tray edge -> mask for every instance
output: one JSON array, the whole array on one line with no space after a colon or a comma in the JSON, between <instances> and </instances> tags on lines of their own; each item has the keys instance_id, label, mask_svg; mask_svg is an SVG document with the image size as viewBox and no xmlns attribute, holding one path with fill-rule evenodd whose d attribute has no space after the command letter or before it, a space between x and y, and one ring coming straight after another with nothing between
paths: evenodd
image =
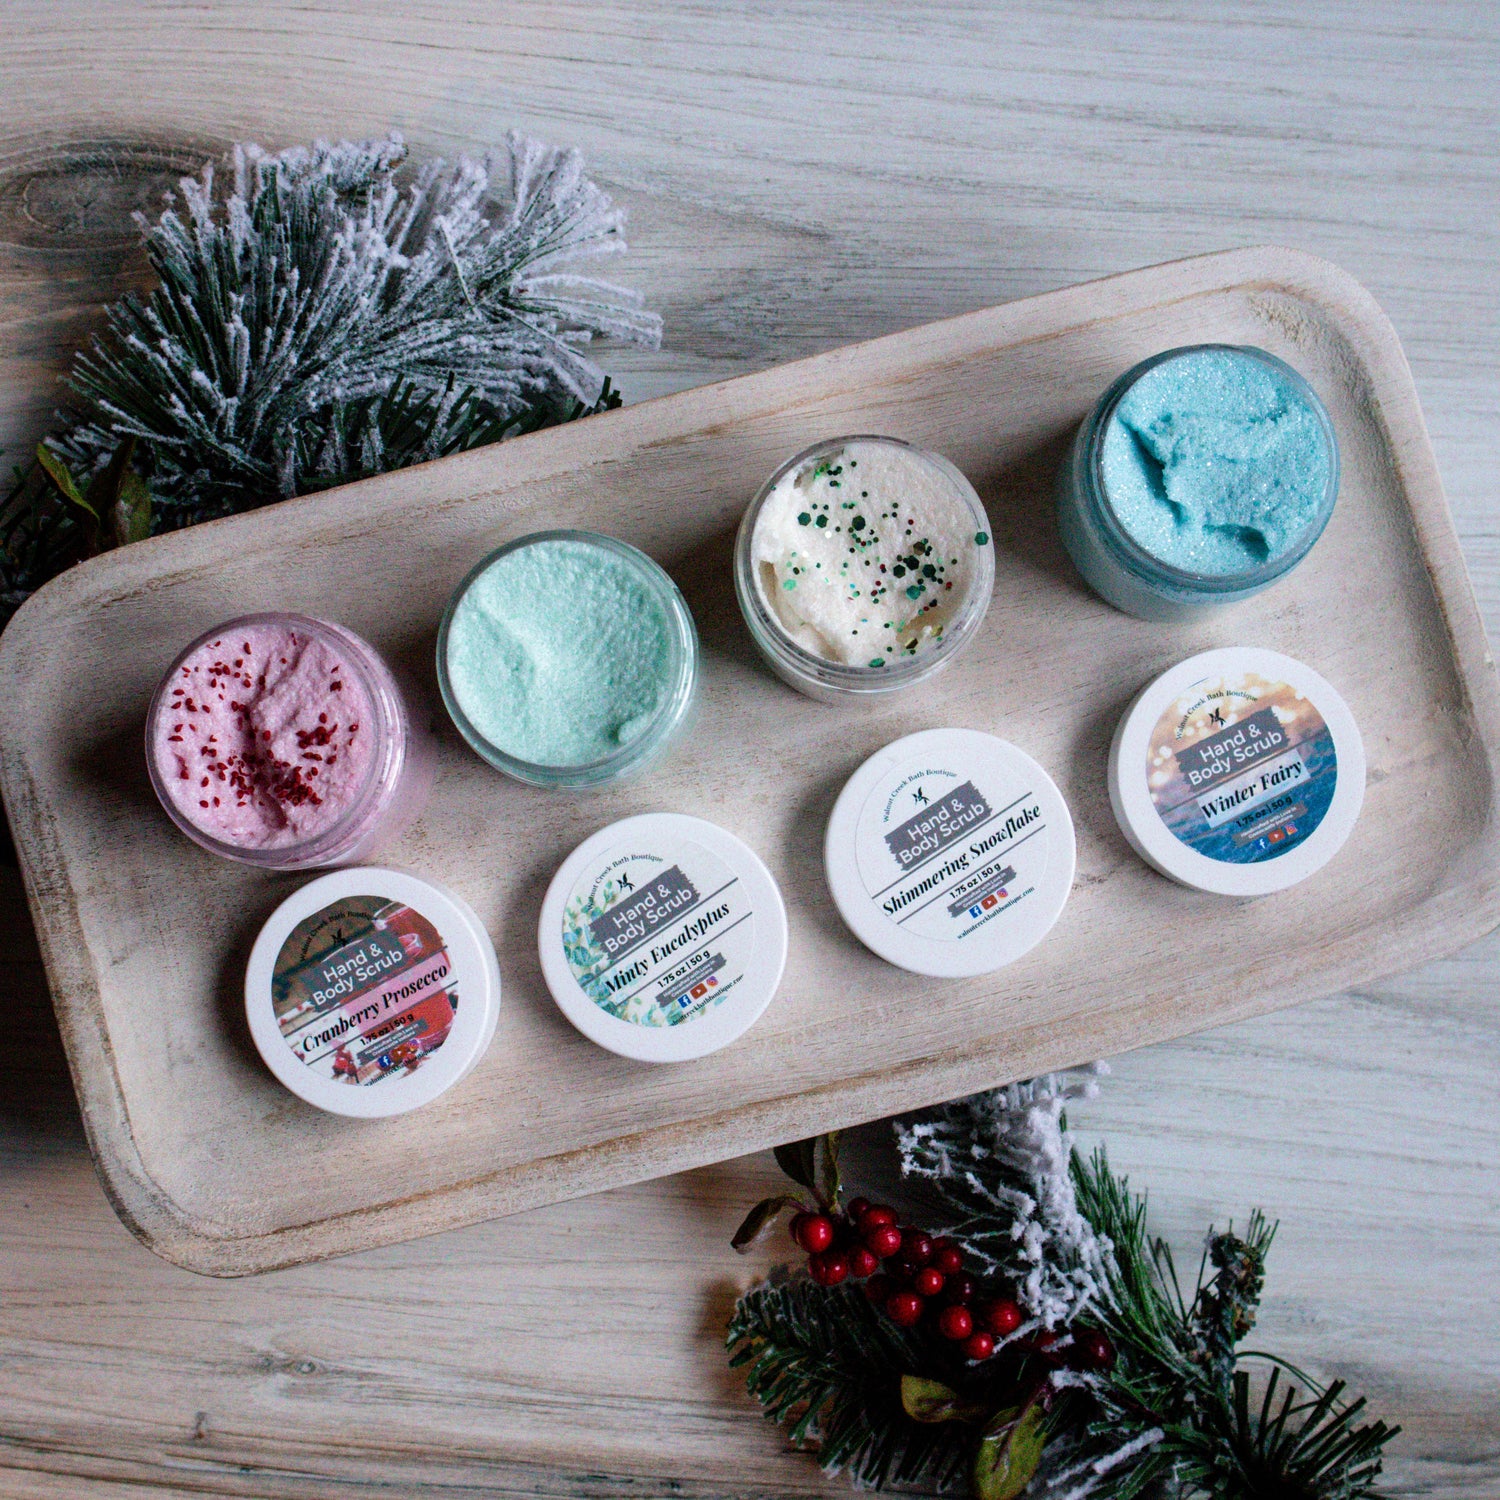
<instances>
[{"instance_id":1,"label":"tray edge","mask_svg":"<svg viewBox=\"0 0 1500 1500\"><path fill-rule=\"evenodd\" d=\"M1395 411L1377 398L1374 408L1398 471L1457 670L1456 677L1485 754L1491 790L1478 869L1466 878L1484 897L1432 943L1417 946L1418 963L1451 951L1500 926L1500 835L1494 803L1500 745L1500 682L1447 505L1411 373L1393 324L1368 289L1334 263L1292 248L1257 246L1162 262L926 324L753 373L678 392L576 424L511 440L503 457L485 449L443 460L456 478L463 459L491 472L496 461L520 468L535 454L569 447L607 421L618 428L669 426L678 407L715 403L728 386L742 392L775 387L792 371L812 373L861 354L893 362L939 329L973 348L995 343L997 323L1016 325L1010 347L1068 328L1069 303L1089 303L1088 322L1236 286L1289 294L1316 305L1365 363L1397 377ZM87 1139L104 1191L122 1222L154 1253L186 1269L219 1277L252 1274L455 1227L602 1188L578 1167L602 1163L625 1146L653 1140L663 1156L686 1125L661 1127L549 1159L583 1178L575 1192L495 1193L501 1174L433 1189L420 1197L264 1233L217 1235L200 1226L155 1184L137 1151L103 1018L98 980L93 970L64 982L67 944L86 952L73 893L60 860L53 862L60 886L50 893L38 877L50 841L23 757L0 756L0 783L75 1088L80 1098ZM50 612L71 613L120 571L145 572L153 549L168 545L188 554L213 547L217 528L265 524L288 505L369 512L372 486L400 490L421 465L161 538L79 565L49 583L24 604L0 639L0 685L20 674L28 646ZM734 1122L768 1145L790 1131L806 1134L810 1099L826 1107L881 1092L872 1077L862 1076L733 1111ZM960 1091L1008 1081L979 1070L996 1052L989 1046L925 1057L879 1079L904 1078L915 1069ZM440 1224L403 1223L403 1205L473 1195L477 1206ZM1311 986L1218 1014L1220 1025L1326 993ZM1171 271L1184 283L1170 299L1142 297L1138 289ZM1090 1059L1039 1055L1009 1078ZM671 1170L686 1170L723 1157L713 1150L674 1155ZM0 691L0 743L7 741L19 700ZM1138 1035L1122 1051L1195 1029L1175 1024ZM392 1226L390 1232L353 1239L354 1227L378 1214ZM699 1145L719 1132L699 1120L690 1126ZM1356 983L1393 971L1378 960ZM657 1175L645 1152L637 1181ZM99 1128L99 1116L123 1123L114 1135ZM804 1111L794 1126L787 1117L794 1103ZM865 1119L887 1112L876 1104Z\"/></svg>"}]
</instances>

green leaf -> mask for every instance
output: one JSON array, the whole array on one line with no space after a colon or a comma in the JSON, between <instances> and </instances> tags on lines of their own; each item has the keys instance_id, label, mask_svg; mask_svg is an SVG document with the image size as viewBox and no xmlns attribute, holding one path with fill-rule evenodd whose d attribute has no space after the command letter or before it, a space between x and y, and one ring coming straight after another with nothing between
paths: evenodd
<instances>
[{"instance_id":1,"label":"green leaf","mask_svg":"<svg viewBox=\"0 0 1500 1500\"><path fill-rule=\"evenodd\" d=\"M799 1199L791 1195L778 1195L761 1200L751 1209L733 1236L730 1244L738 1253L745 1253L768 1232L782 1213L788 1209L799 1210L804 1206Z\"/></svg>"},{"instance_id":2,"label":"green leaf","mask_svg":"<svg viewBox=\"0 0 1500 1500\"><path fill-rule=\"evenodd\" d=\"M810 1139L776 1146L773 1153L777 1162L783 1173L800 1186L812 1190L814 1177L813 1162L814 1139Z\"/></svg>"},{"instance_id":3,"label":"green leaf","mask_svg":"<svg viewBox=\"0 0 1500 1500\"><path fill-rule=\"evenodd\" d=\"M774 1155L783 1172L795 1182L812 1192L820 1205L826 1209L836 1208L840 1183L837 1153L837 1131L774 1148Z\"/></svg>"},{"instance_id":4,"label":"green leaf","mask_svg":"<svg viewBox=\"0 0 1500 1500\"><path fill-rule=\"evenodd\" d=\"M151 533L152 499L149 487L144 478L131 469L122 474L118 495L110 511L110 517L116 545L125 545L148 538Z\"/></svg>"},{"instance_id":5,"label":"green leaf","mask_svg":"<svg viewBox=\"0 0 1500 1500\"><path fill-rule=\"evenodd\" d=\"M145 480L129 467L136 445L136 437L128 434L115 448L107 465L93 477L80 503L99 521L108 521L109 539L99 538L99 547L124 545L149 536L151 520L151 495Z\"/></svg>"},{"instance_id":6,"label":"green leaf","mask_svg":"<svg viewBox=\"0 0 1500 1500\"><path fill-rule=\"evenodd\" d=\"M965 1400L949 1387L936 1380L903 1373L901 1380L901 1402L906 1414L915 1421L925 1423L939 1423L951 1421L976 1421L987 1416L987 1409L981 1404Z\"/></svg>"},{"instance_id":7,"label":"green leaf","mask_svg":"<svg viewBox=\"0 0 1500 1500\"><path fill-rule=\"evenodd\" d=\"M97 513L80 492L73 477L61 460L43 443L39 443L36 452L37 461L47 476L65 499L93 515L97 521Z\"/></svg>"},{"instance_id":8,"label":"green leaf","mask_svg":"<svg viewBox=\"0 0 1500 1500\"><path fill-rule=\"evenodd\" d=\"M132 435L124 438L116 445L107 464L95 474L84 493L83 503L97 515L101 517L107 513L117 497L122 477L127 470L134 451L136 438Z\"/></svg>"},{"instance_id":9,"label":"green leaf","mask_svg":"<svg viewBox=\"0 0 1500 1500\"><path fill-rule=\"evenodd\" d=\"M980 1500L1014 1500L1029 1483L1038 1466L1046 1441L1045 1418L1039 1402L1033 1402L1025 1407L1018 1418L1004 1424L1000 1419L1009 1414L999 1412L982 1439L975 1456L973 1472L973 1493Z\"/></svg>"}]
</instances>

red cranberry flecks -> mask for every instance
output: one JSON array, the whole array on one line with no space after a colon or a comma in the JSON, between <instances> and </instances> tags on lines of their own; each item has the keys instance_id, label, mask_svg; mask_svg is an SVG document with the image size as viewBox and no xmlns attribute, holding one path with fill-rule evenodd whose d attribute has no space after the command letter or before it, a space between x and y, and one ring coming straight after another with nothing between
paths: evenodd
<instances>
[{"instance_id":1,"label":"red cranberry flecks","mask_svg":"<svg viewBox=\"0 0 1500 1500\"><path fill-rule=\"evenodd\" d=\"M232 635L207 638L178 665L159 700L151 746L159 784L185 819L210 837L239 848L273 849L305 840L338 823L364 788L374 754L371 736L358 728L374 713L369 697L332 642L268 617L237 625Z\"/></svg>"},{"instance_id":2,"label":"red cranberry flecks","mask_svg":"<svg viewBox=\"0 0 1500 1500\"><path fill-rule=\"evenodd\" d=\"M985 1312L984 1321L986 1329L998 1338L1007 1337L1018 1329L1024 1320L1024 1314L1017 1303L1008 1299L1002 1299L989 1305Z\"/></svg>"},{"instance_id":3,"label":"red cranberry flecks","mask_svg":"<svg viewBox=\"0 0 1500 1500\"><path fill-rule=\"evenodd\" d=\"M995 1351L995 1341L992 1335L980 1329L971 1334L963 1343L962 1350L967 1359L977 1361L987 1360Z\"/></svg>"},{"instance_id":4,"label":"red cranberry flecks","mask_svg":"<svg viewBox=\"0 0 1500 1500\"><path fill-rule=\"evenodd\" d=\"M914 1327L921 1319L925 1305L922 1298L913 1292L899 1291L892 1294L885 1303L885 1310L888 1317L900 1327Z\"/></svg>"},{"instance_id":5,"label":"red cranberry flecks","mask_svg":"<svg viewBox=\"0 0 1500 1500\"><path fill-rule=\"evenodd\" d=\"M809 1264L809 1271L814 1281L823 1286L836 1286L846 1280L849 1274L849 1266L847 1258L837 1251L826 1251L810 1257Z\"/></svg>"}]
</instances>

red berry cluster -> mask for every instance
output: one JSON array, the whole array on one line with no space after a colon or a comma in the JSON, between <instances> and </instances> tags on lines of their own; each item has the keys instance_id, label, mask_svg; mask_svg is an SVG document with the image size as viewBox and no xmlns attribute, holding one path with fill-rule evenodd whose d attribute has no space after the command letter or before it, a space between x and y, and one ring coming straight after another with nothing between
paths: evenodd
<instances>
[{"instance_id":1,"label":"red berry cluster","mask_svg":"<svg viewBox=\"0 0 1500 1500\"><path fill-rule=\"evenodd\" d=\"M964 1356L973 1361L989 1359L998 1341L1015 1332L1024 1319L1018 1303L1007 1297L983 1297L974 1278L964 1272L962 1256L952 1240L932 1237L916 1227L903 1227L893 1209L855 1197L842 1215L803 1212L791 1221L792 1238L809 1256L809 1274L818 1285L832 1287L849 1279L864 1280L866 1294L896 1325L913 1328L928 1316L942 1337L959 1345Z\"/></svg>"}]
</instances>

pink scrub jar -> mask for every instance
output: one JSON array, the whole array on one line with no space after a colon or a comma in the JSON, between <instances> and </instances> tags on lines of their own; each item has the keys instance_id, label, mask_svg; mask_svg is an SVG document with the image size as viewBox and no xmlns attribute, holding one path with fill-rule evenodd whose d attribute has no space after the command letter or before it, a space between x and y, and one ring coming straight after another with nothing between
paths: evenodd
<instances>
[{"instance_id":1,"label":"pink scrub jar","mask_svg":"<svg viewBox=\"0 0 1500 1500\"><path fill-rule=\"evenodd\" d=\"M293 614L252 615L225 623L193 642L169 669L153 699L147 721L146 748L152 784L165 810L182 831L209 851L271 869L301 869L348 862L364 856L417 815L431 781L431 754L425 735L415 732L403 695L382 659L363 640L333 623Z\"/></svg>"}]
</instances>

